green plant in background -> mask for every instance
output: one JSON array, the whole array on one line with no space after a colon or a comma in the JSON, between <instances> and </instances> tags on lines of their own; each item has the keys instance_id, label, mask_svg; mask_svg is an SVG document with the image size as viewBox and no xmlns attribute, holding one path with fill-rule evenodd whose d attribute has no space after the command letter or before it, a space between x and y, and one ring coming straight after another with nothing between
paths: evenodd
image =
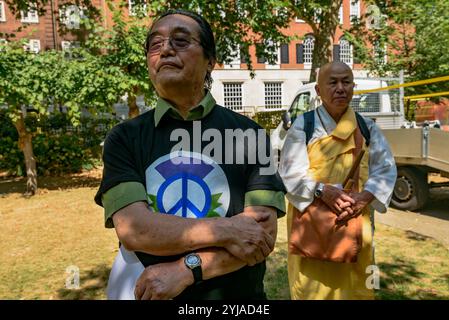
<instances>
[{"instance_id":1,"label":"green plant in background","mask_svg":"<svg viewBox=\"0 0 449 320\"><path fill-rule=\"evenodd\" d=\"M135 15L127 16L125 8L128 4L128 1L106 1L107 6L112 15L112 25L105 28L107 17L101 16L97 19L92 19L83 21L89 34L83 45L88 51L101 57L101 62L103 66L120 70L121 77L114 90L113 96L125 99L129 109L128 115L130 119L140 114L137 104L137 97L143 95L146 105L152 105L156 99L155 92L149 80L144 47L147 30L150 20L145 14L144 6L140 6L142 10L135 10L139 1L134 1L134 9Z\"/></svg>"},{"instance_id":2,"label":"green plant in background","mask_svg":"<svg viewBox=\"0 0 449 320\"><path fill-rule=\"evenodd\" d=\"M104 139L107 133L119 121L114 118L105 118L81 117L79 126L73 126L67 114L57 113L49 116L28 116L25 120L27 128L33 136L33 149L37 167L37 174L41 175L79 172L81 170L95 167L101 156L102 148L100 144ZM4 111L0 112L0 133L6 132L0 136L0 169L7 170L11 175L22 176L25 172L23 154L18 147L17 134L11 121ZM12 135L6 134L9 130Z\"/></svg>"},{"instance_id":3,"label":"green plant in background","mask_svg":"<svg viewBox=\"0 0 449 320\"><path fill-rule=\"evenodd\" d=\"M271 111L269 112L257 112L253 118L254 122L255 121L260 125L268 132L272 129L275 129L279 124L282 120L282 116L285 111Z\"/></svg>"},{"instance_id":4,"label":"green plant in background","mask_svg":"<svg viewBox=\"0 0 449 320\"><path fill-rule=\"evenodd\" d=\"M366 68L375 76L398 76L402 69L406 78L405 82L411 82L449 75L449 2L445 0L397 0L393 1L377 0L365 0L368 9L363 19L353 24L346 36L354 46L355 53ZM405 96L449 91L449 81L435 83L405 88ZM407 100L405 107L406 118L413 120L415 104Z\"/></svg>"},{"instance_id":5,"label":"green plant in background","mask_svg":"<svg viewBox=\"0 0 449 320\"><path fill-rule=\"evenodd\" d=\"M37 182L36 159L33 148L33 136L37 134L27 126L30 122L26 119L35 117L38 121L42 116L58 113L62 108L74 126L79 126L82 108L90 111L93 116L108 114L112 113L112 105L119 100L119 85L123 76L121 69L115 66L108 66L100 56L93 55L82 49L77 50L77 59L66 59L63 52L51 51L45 51L38 54L24 51L23 46L24 40L20 41L12 41L6 44L0 44L0 48L2 57L0 61L0 104L12 122L16 129L8 132L11 137L14 130L17 135L17 147L24 153L25 170L27 177L27 194L32 195L37 191Z\"/></svg>"}]
</instances>

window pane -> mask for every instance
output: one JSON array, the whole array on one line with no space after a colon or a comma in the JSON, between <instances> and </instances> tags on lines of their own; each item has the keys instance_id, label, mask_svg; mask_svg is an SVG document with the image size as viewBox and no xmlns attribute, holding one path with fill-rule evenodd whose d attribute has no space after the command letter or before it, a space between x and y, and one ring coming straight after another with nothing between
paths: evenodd
<instances>
[{"instance_id":1,"label":"window pane","mask_svg":"<svg viewBox=\"0 0 449 320\"><path fill-rule=\"evenodd\" d=\"M312 64L313 51L314 45L314 38L311 36L307 36L304 41L304 63L307 64Z\"/></svg>"},{"instance_id":2,"label":"window pane","mask_svg":"<svg viewBox=\"0 0 449 320\"><path fill-rule=\"evenodd\" d=\"M282 108L282 83L280 82L265 82L265 108L268 109L278 109Z\"/></svg>"},{"instance_id":3,"label":"window pane","mask_svg":"<svg viewBox=\"0 0 449 320\"><path fill-rule=\"evenodd\" d=\"M340 61L341 61L349 65L352 65L353 63L353 50L352 46L349 42L349 41L345 39L341 39L340 42Z\"/></svg>"},{"instance_id":4,"label":"window pane","mask_svg":"<svg viewBox=\"0 0 449 320\"><path fill-rule=\"evenodd\" d=\"M242 100L242 83L224 83L224 106L234 111L243 111Z\"/></svg>"},{"instance_id":5,"label":"window pane","mask_svg":"<svg viewBox=\"0 0 449 320\"><path fill-rule=\"evenodd\" d=\"M4 2L2 1L0 1L0 21L6 21L5 9L4 8Z\"/></svg>"},{"instance_id":6,"label":"window pane","mask_svg":"<svg viewBox=\"0 0 449 320\"><path fill-rule=\"evenodd\" d=\"M310 94L309 92L305 92L296 97L296 98L290 109L291 124L292 123L293 123L299 115L303 114L304 112L308 111L310 104Z\"/></svg>"},{"instance_id":7,"label":"window pane","mask_svg":"<svg viewBox=\"0 0 449 320\"><path fill-rule=\"evenodd\" d=\"M356 19L360 18L360 5L359 0L351 0L350 11L350 20L351 22Z\"/></svg>"}]
</instances>

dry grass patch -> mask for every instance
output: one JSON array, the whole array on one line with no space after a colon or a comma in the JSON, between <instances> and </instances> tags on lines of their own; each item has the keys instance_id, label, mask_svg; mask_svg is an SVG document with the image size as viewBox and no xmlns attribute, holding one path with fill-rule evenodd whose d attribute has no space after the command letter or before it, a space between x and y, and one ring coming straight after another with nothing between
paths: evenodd
<instances>
[{"instance_id":1,"label":"dry grass patch","mask_svg":"<svg viewBox=\"0 0 449 320\"><path fill-rule=\"evenodd\" d=\"M57 190L42 193L37 196L27 199L17 194L6 195L0 198L0 242L4 245L0 253L0 298L7 299L56 299L77 298L100 299L105 298L104 290L110 268L117 249L117 239L114 231L103 228L103 214L102 209L94 204L93 197L97 188L85 188ZM66 279L69 275L65 269L70 266L77 266L80 271L80 290L66 290L65 285Z\"/></svg>"},{"instance_id":2,"label":"dry grass patch","mask_svg":"<svg viewBox=\"0 0 449 320\"><path fill-rule=\"evenodd\" d=\"M380 290L376 290L376 299L390 300L395 299L449 299L449 252L443 245L431 238L409 231L398 230L381 224L377 224L375 233L376 251L376 261L380 271ZM269 257L267 261L266 289L269 299L290 299L288 287L288 278L286 269L287 243L286 217L278 220L278 238L275 250Z\"/></svg>"},{"instance_id":3,"label":"dry grass patch","mask_svg":"<svg viewBox=\"0 0 449 320\"><path fill-rule=\"evenodd\" d=\"M2 246L0 253L0 299L104 299L107 280L113 260L117 251L118 243L114 230L104 228L103 210L94 203L93 198L99 184L99 172L93 174L54 178L44 178L40 180L41 189L38 195L28 199L21 196L20 192L24 189L23 180L0 180L0 242ZM381 271L381 289L376 291L377 299L449 299L449 251L433 239L409 232L402 231L381 225L376 225L376 259ZM278 220L278 237L275 250L268 258L265 282L267 294L270 299L289 299L289 294L286 263L287 247L286 217ZM66 268L73 265L80 269L80 288L76 290L66 288L65 283L68 276Z\"/></svg>"}]
</instances>

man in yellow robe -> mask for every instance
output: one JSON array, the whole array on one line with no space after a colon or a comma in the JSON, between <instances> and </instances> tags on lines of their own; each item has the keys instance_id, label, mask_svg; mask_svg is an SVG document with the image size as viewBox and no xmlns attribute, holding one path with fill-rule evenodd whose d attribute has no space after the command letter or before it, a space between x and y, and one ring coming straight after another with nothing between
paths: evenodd
<instances>
[{"instance_id":1,"label":"man in yellow robe","mask_svg":"<svg viewBox=\"0 0 449 320\"><path fill-rule=\"evenodd\" d=\"M332 62L321 67L318 77L318 82L315 88L323 104L314 111L314 130L307 144L304 128L304 116L298 117L289 130L282 151L279 172L287 189L288 209L288 235L291 227L293 207L302 212L311 204L315 197L320 197L338 216L337 220L346 220L361 214L363 221L362 233L363 237L362 246L356 263L341 263L324 261L307 258L292 254L288 254L288 271L291 299L374 299L372 283L369 278L373 276L374 256L373 236L374 228L374 210L384 213L390 201L396 178L396 169L394 159L385 138L372 119L364 118L370 137L370 146L362 145L366 152L360 164L358 189L346 194L342 189L341 184L352 166L355 146L354 137L357 126L355 113L349 105L353 95L354 82L352 71L346 64L339 62Z\"/></svg>"}]
</instances>

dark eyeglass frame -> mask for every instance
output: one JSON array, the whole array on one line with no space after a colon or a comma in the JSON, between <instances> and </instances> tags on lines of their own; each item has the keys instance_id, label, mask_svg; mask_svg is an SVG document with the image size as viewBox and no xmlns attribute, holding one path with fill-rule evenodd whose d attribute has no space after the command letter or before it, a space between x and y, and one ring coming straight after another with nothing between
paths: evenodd
<instances>
[{"instance_id":1,"label":"dark eyeglass frame","mask_svg":"<svg viewBox=\"0 0 449 320\"><path fill-rule=\"evenodd\" d=\"M149 40L147 44L146 49L147 54L159 54L167 41L167 39L169 43L171 47L171 48L177 52L188 50L194 42L195 42L201 45L201 41L200 40L195 38L196 37L189 36L182 40L188 44L184 47L185 46L179 46L176 41L180 39L175 39L174 36L165 37L159 36L154 36ZM161 40L160 45L158 48L151 48L151 42L155 39Z\"/></svg>"}]
</instances>

